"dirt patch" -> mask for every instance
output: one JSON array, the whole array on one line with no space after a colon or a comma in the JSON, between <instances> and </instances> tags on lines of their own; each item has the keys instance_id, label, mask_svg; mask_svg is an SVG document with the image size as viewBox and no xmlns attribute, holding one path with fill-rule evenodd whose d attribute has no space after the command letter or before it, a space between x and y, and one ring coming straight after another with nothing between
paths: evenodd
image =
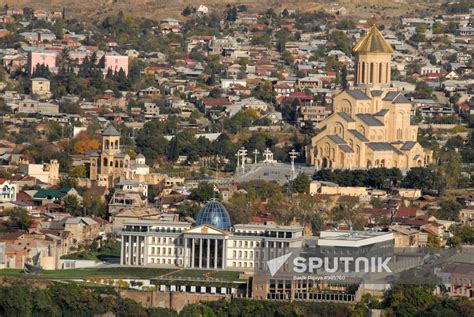
<instances>
[{"instance_id":1,"label":"dirt patch","mask_svg":"<svg viewBox=\"0 0 474 317\"><path fill-rule=\"evenodd\" d=\"M80 19L101 19L107 16L115 14L121 10L127 15L142 17L158 20L166 17L183 18L180 14L187 5L197 7L203 4L213 9L222 10L229 4L241 5L245 4L251 12L263 11L272 7L277 13L285 8L306 11L313 11L330 8L344 7L347 11L347 16L353 18L372 18L380 21L389 19L395 21L402 15L413 14L418 16L426 14L432 15L440 11L440 6L436 4L395 2L386 0L358 1L341 1L337 2L306 0L285 0L281 1L271 0L258 1L254 0L225 0L221 1L213 0L190 1L178 0L84 0L80 1L72 0L50 0L46 2L42 0L5 0L5 3L13 7L30 7L50 11L55 10L60 11L65 7L67 16Z\"/></svg>"}]
</instances>

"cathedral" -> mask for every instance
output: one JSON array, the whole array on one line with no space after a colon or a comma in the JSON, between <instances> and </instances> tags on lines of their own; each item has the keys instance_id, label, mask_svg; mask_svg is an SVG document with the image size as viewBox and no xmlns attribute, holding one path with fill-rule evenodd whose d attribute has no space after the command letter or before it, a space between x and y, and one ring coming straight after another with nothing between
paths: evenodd
<instances>
[{"instance_id":1,"label":"cathedral","mask_svg":"<svg viewBox=\"0 0 474 317\"><path fill-rule=\"evenodd\" d=\"M356 60L355 88L343 91L334 97L332 114L318 125L319 133L313 137L306 151L308 163L319 168L364 169L381 167L406 169L424 166L430 163L432 159L432 151L423 148L417 141L418 127L412 123L410 117L411 103L404 95L390 87L392 48L377 28L373 26L359 41L354 48Z\"/></svg>"}]
</instances>

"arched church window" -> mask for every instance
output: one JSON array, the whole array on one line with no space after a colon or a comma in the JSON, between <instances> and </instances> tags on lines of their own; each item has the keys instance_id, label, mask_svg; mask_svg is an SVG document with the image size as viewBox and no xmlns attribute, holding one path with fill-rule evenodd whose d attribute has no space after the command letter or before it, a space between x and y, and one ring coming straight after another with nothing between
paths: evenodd
<instances>
[{"instance_id":1,"label":"arched church window","mask_svg":"<svg viewBox=\"0 0 474 317\"><path fill-rule=\"evenodd\" d=\"M370 83L373 83L374 81L374 63L370 63Z\"/></svg>"},{"instance_id":2,"label":"arched church window","mask_svg":"<svg viewBox=\"0 0 474 317\"><path fill-rule=\"evenodd\" d=\"M327 142L324 146L324 155L329 156L330 148L330 146Z\"/></svg>"},{"instance_id":3,"label":"arched church window","mask_svg":"<svg viewBox=\"0 0 474 317\"><path fill-rule=\"evenodd\" d=\"M362 63L362 71L361 82L364 82L365 80L365 75L366 71L365 67L366 69L365 64L367 63L363 62Z\"/></svg>"},{"instance_id":4,"label":"arched church window","mask_svg":"<svg viewBox=\"0 0 474 317\"><path fill-rule=\"evenodd\" d=\"M344 127L342 123L338 122L336 122L334 126L334 134L336 134L342 138L344 138Z\"/></svg>"},{"instance_id":5,"label":"arched church window","mask_svg":"<svg viewBox=\"0 0 474 317\"><path fill-rule=\"evenodd\" d=\"M397 138L398 140L402 139L402 130L403 129L399 128L397 130Z\"/></svg>"},{"instance_id":6,"label":"arched church window","mask_svg":"<svg viewBox=\"0 0 474 317\"><path fill-rule=\"evenodd\" d=\"M383 66L380 62L380 64L378 64L379 67L378 71L379 69L379 83L382 83L382 70Z\"/></svg>"},{"instance_id":7,"label":"arched church window","mask_svg":"<svg viewBox=\"0 0 474 317\"><path fill-rule=\"evenodd\" d=\"M109 149L109 140L105 140L105 149Z\"/></svg>"}]
</instances>

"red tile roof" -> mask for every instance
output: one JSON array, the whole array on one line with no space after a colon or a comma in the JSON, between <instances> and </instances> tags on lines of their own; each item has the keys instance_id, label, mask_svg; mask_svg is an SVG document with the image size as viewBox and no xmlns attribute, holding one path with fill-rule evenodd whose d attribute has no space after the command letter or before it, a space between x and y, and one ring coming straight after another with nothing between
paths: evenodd
<instances>
[{"instance_id":1,"label":"red tile roof","mask_svg":"<svg viewBox=\"0 0 474 317\"><path fill-rule=\"evenodd\" d=\"M395 216L398 217L402 218L407 217L416 217L417 208L411 207L401 207L396 211Z\"/></svg>"},{"instance_id":2,"label":"red tile roof","mask_svg":"<svg viewBox=\"0 0 474 317\"><path fill-rule=\"evenodd\" d=\"M206 97L208 98L204 98L203 101L202 101L205 106L209 106L213 107L214 106L218 106L229 105L230 103L228 99L226 98L218 98Z\"/></svg>"}]
</instances>

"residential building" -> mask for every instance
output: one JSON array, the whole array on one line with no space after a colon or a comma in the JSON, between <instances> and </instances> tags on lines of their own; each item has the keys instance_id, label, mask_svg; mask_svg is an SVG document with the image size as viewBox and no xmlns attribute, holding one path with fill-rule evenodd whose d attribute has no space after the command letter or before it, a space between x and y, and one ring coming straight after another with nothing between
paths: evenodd
<instances>
[{"instance_id":1,"label":"residential building","mask_svg":"<svg viewBox=\"0 0 474 317\"><path fill-rule=\"evenodd\" d=\"M73 239L73 244L78 245L85 243L90 243L99 236L100 232L100 226L98 222L93 219L89 217L67 217L64 222L64 230L71 232Z\"/></svg>"},{"instance_id":2,"label":"residential building","mask_svg":"<svg viewBox=\"0 0 474 317\"><path fill-rule=\"evenodd\" d=\"M0 203L16 201L17 187L17 185L10 183L11 182L5 179L1 178L0 179Z\"/></svg>"},{"instance_id":3,"label":"residential building","mask_svg":"<svg viewBox=\"0 0 474 317\"><path fill-rule=\"evenodd\" d=\"M28 70L31 76L33 74L35 69L38 64L43 65L48 67L50 71L57 66L57 58L59 54L57 51L37 49L28 52Z\"/></svg>"},{"instance_id":4,"label":"residential building","mask_svg":"<svg viewBox=\"0 0 474 317\"><path fill-rule=\"evenodd\" d=\"M59 112L59 105L53 103L45 102L40 102L35 100L27 99L26 99L19 102L18 105L17 111L21 113L44 114L58 114Z\"/></svg>"},{"instance_id":5,"label":"residential building","mask_svg":"<svg viewBox=\"0 0 474 317\"><path fill-rule=\"evenodd\" d=\"M469 206L460 210L459 217L460 222L465 225L467 225L474 226L474 206Z\"/></svg>"},{"instance_id":6,"label":"residential building","mask_svg":"<svg viewBox=\"0 0 474 317\"><path fill-rule=\"evenodd\" d=\"M56 160L52 160L48 163L38 164L31 164L26 161L21 162L17 171L21 174L27 175L33 177L46 184L55 185L59 183L59 162Z\"/></svg>"},{"instance_id":7,"label":"residential building","mask_svg":"<svg viewBox=\"0 0 474 317\"><path fill-rule=\"evenodd\" d=\"M107 52L104 56L105 69L106 71L109 69L113 71L111 72L118 72L122 69L125 73L126 76L128 76L129 64L129 57L126 55L121 55L116 52Z\"/></svg>"},{"instance_id":8,"label":"residential building","mask_svg":"<svg viewBox=\"0 0 474 317\"><path fill-rule=\"evenodd\" d=\"M413 247L418 248L426 246L428 241L428 234L416 229L409 226L393 225L389 227L394 236L394 244L395 248L402 248Z\"/></svg>"},{"instance_id":9,"label":"residential building","mask_svg":"<svg viewBox=\"0 0 474 317\"><path fill-rule=\"evenodd\" d=\"M298 119L301 125L305 124L305 122L311 122L315 124L316 125L325 120L330 114L330 113L325 106L321 106L314 104L315 105L301 106L299 109L299 115Z\"/></svg>"},{"instance_id":10,"label":"residential building","mask_svg":"<svg viewBox=\"0 0 474 317\"><path fill-rule=\"evenodd\" d=\"M32 78L31 81L32 84L31 89L31 94L41 96L45 97L49 97L51 95L50 88L50 81L47 79L38 77L36 78Z\"/></svg>"}]
</instances>

